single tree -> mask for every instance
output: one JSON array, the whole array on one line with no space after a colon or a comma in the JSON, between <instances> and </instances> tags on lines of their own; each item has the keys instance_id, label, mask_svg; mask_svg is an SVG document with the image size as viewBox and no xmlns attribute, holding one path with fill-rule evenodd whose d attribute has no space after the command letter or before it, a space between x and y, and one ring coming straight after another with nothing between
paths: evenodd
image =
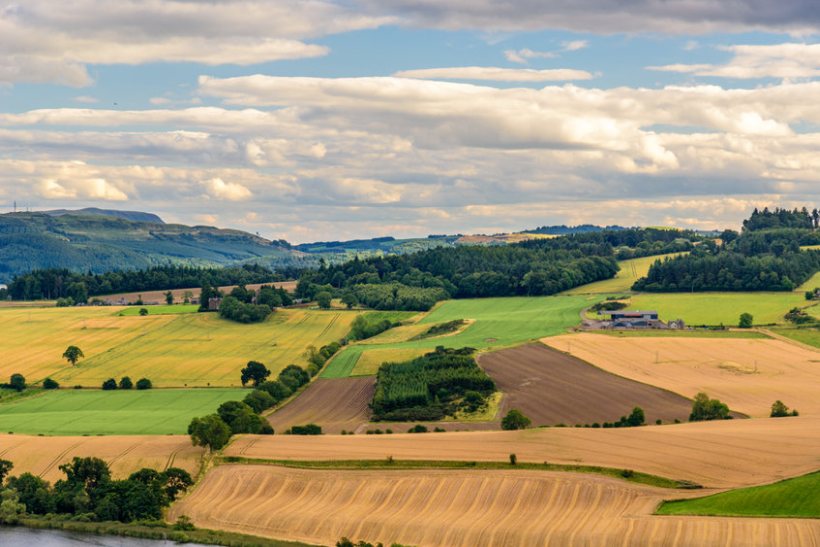
<instances>
[{"instance_id":1,"label":"single tree","mask_svg":"<svg viewBox=\"0 0 820 547\"><path fill-rule=\"evenodd\" d=\"M531 420L518 410L512 408L502 420L502 429L507 430L514 430L525 429L531 425Z\"/></svg>"},{"instance_id":2,"label":"single tree","mask_svg":"<svg viewBox=\"0 0 820 547\"><path fill-rule=\"evenodd\" d=\"M359 304L359 301L356 295L353 291L347 291L342 295L341 300L344 305L349 309L351 309Z\"/></svg>"},{"instance_id":3,"label":"single tree","mask_svg":"<svg viewBox=\"0 0 820 547\"><path fill-rule=\"evenodd\" d=\"M172 305L174 302L174 297L173 293L170 290L165 293L164 294L166 302L168 305Z\"/></svg>"},{"instance_id":4,"label":"single tree","mask_svg":"<svg viewBox=\"0 0 820 547\"><path fill-rule=\"evenodd\" d=\"M0 459L0 488L1 490L5 480L8 476L14 465L10 460Z\"/></svg>"},{"instance_id":5,"label":"single tree","mask_svg":"<svg viewBox=\"0 0 820 547\"><path fill-rule=\"evenodd\" d=\"M739 318L739 322L738 324L739 328L752 328L753 324L753 315L749 313L742 313Z\"/></svg>"},{"instance_id":6,"label":"single tree","mask_svg":"<svg viewBox=\"0 0 820 547\"><path fill-rule=\"evenodd\" d=\"M43 388L47 390L56 389L60 388L59 387L59 383L54 380L50 378L46 378L43 382Z\"/></svg>"},{"instance_id":7,"label":"single tree","mask_svg":"<svg viewBox=\"0 0 820 547\"><path fill-rule=\"evenodd\" d=\"M102 389L105 390L116 390L117 388L117 383L115 379L111 378L108 379L102 383Z\"/></svg>"},{"instance_id":8,"label":"single tree","mask_svg":"<svg viewBox=\"0 0 820 547\"><path fill-rule=\"evenodd\" d=\"M11 375L9 384L11 388L17 390L15 391L22 392L26 387L26 383L25 378L22 374L16 373Z\"/></svg>"},{"instance_id":9,"label":"single tree","mask_svg":"<svg viewBox=\"0 0 820 547\"><path fill-rule=\"evenodd\" d=\"M231 431L227 424L216 414L212 414L201 418L194 418L187 429L194 445L206 447L211 451L219 450L225 446L230 439Z\"/></svg>"},{"instance_id":10,"label":"single tree","mask_svg":"<svg viewBox=\"0 0 820 547\"><path fill-rule=\"evenodd\" d=\"M271 372L264 364L256 361L249 361L245 368L241 369L241 382L244 387L249 381L252 382L254 387L266 381L269 376L270 376Z\"/></svg>"},{"instance_id":11,"label":"single tree","mask_svg":"<svg viewBox=\"0 0 820 547\"><path fill-rule=\"evenodd\" d=\"M122 377L119 383L119 388L128 390L133 388L133 383L130 377L126 376Z\"/></svg>"},{"instance_id":12,"label":"single tree","mask_svg":"<svg viewBox=\"0 0 820 547\"><path fill-rule=\"evenodd\" d=\"M80 348L71 344L65 351L62 356L65 359L73 366L77 363L80 358L84 358L84 354Z\"/></svg>"},{"instance_id":13,"label":"single tree","mask_svg":"<svg viewBox=\"0 0 820 547\"><path fill-rule=\"evenodd\" d=\"M330 292L326 291L322 291L318 293L315 296L318 306L323 309L330 309L332 300L332 296Z\"/></svg>"},{"instance_id":14,"label":"single tree","mask_svg":"<svg viewBox=\"0 0 820 547\"><path fill-rule=\"evenodd\" d=\"M151 389L152 387L152 381L146 378L140 378L136 383L136 389L139 390L144 390Z\"/></svg>"},{"instance_id":15,"label":"single tree","mask_svg":"<svg viewBox=\"0 0 820 547\"><path fill-rule=\"evenodd\" d=\"M642 425L645 423L645 415L643 410L639 407L635 407L629 416L626 421L628 426L634 427Z\"/></svg>"},{"instance_id":16,"label":"single tree","mask_svg":"<svg viewBox=\"0 0 820 547\"><path fill-rule=\"evenodd\" d=\"M149 311L145 308L140 308L138 313L139 313L140 316L145 316L149 315Z\"/></svg>"},{"instance_id":17,"label":"single tree","mask_svg":"<svg viewBox=\"0 0 820 547\"><path fill-rule=\"evenodd\" d=\"M782 401L778 400L772 404L771 410L770 417L778 417L797 416L798 414L797 410L791 411Z\"/></svg>"}]
</instances>

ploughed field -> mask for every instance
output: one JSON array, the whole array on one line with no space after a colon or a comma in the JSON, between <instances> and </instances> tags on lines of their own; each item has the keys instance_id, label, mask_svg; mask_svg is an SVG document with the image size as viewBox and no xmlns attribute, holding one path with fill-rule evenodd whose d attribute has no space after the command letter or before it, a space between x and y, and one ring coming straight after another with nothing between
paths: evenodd
<instances>
[{"instance_id":1,"label":"ploughed field","mask_svg":"<svg viewBox=\"0 0 820 547\"><path fill-rule=\"evenodd\" d=\"M373 377L356 378L318 379L311 383L304 392L284 406L267 417L277 434L282 433L294 425L317 424L321 426L324 433L339 434L342 430L354 431L367 424L371 413L368 405L372 399L375 389L375 381Z\"/></svg>"},{"instance_id":2,"label":"ploughed field","mask_svg":"<svg viewBox=\"0 0 820 547\"><path fill-rule=\"evenodd\" d=\"M408 341L396 342L395 333L388 331L369 340L364 344L357 344L346 348L329 363L322 376L327 378L346 377L354 373L363 352L380 351L379 358L387 356L394 350L403 354L432 351L438 345L453 348L471 347L477 349L512 346L547 336L559 334L578 323L580 311L595 301L593 296L552 296L548 297L513 297L451 300L443 302L422 318L416 325L429 327L437 324L461 319L471 321L467 326L455 334L450 334L418 340L408 340L424 329L405 330ZM366 370L373 370L371 365Z\"/></svg>"},{"instance_id":3,"label":"ploughed field","mask_svg":"<svg viewBox=\"0 0 820 547\"><path fill-rule=\"evenodd\" d=\"M64 386L100 387L107 378L129 376L133 381L146 376L158 387L240 386L239 370L250 360L262 361L275 374L291 363L306 365L303 354L310 344L318 347L343 338L350 330L351 323L360 312L339 310L326 311L297 309L278 310L267 321L257 324L245 325L221 319L215 313L195 313L171 315L117 316L123 307L87 307L75 308L0 309L0 330L4 335L3 359L0 363L0 378L7 379L12 373L22 373L30 384L51 377ZM87 356L72 367L61 356L68 345L77 345Z\"/></svg>"},{"instance_id":4,"label":"ploughed field","mask_svg":"<svg viewBox=\"0 0 820 547\"><path fill-rule=\"evenodd\" d=\"M202 448L194 447L187 436L68 436L56 437L1 434L0 439L0 458L12 461L14 465L12 476L28 472L52 482L65 477L58 467L76 457L97 457L107 461L115 478L125 478L132 473L145 467L162 470L172 467L180 467L195 476L204 452Z\"/></svg>"},{"instance_id":5,"label":"ploughed field","mask_svg":"<svg viewBox=\"0 0 820 547\"><path fill-rule=\"evenodd\" d=\"M259 459L307 461L344 460L384 460L390 456L397 460L474 461L508 462L509 453L515 453L521 462L591 465L634 470L678 480L688 480L710 487L726 488L761 484L816 471L820 462L820 416L802 417L783 419L733 420L618 429L550 428L511 431L306 437L281 435L269 436L242 435L225 449L225 455Z\"/></svg>"},{"instance_id":6,"label":"ploughed field","mask_svg":"<svg viewBox=\"0 0 820 547\"><path fill-rule=\"evenodd\" d=\"M792 519L715 519L700 517L658 517L651 514L665 496L686 497L698 494L643 486L612 478L571 473L518 470L400 470L358 471L293 469L267 465L221 465L210 471L194 492L172 507L168 516L171 521L183 514L190 516L196 525L278 538L331 544L341 536L408 545L473 546L590 545L704 545L729 544L755 546L782 545L808 545L820 542L820 521Z\"/></svg>"},{"instance_id":7,"label":"ploughed field","mask_svg":"<svg viewBox=\"0 0 820 547\"><path fill-rule=\"evenodd\" d=\"M479 364L493 379L504 394L501 414L512 408L518 409L531 419L534 426L563 424L568 425L615 422L622 416L628 415L636 405L644 410L647 423L654 423L658 418L664 422L685 421L691 410L691 401L675 393L613 375L576 358L540 344L532 344L485 354L479 357Z\"/></svg>"},{"instance_id":8,"label":"ploughed field","mask_svg":"<svg viewBox=\"0 0 820 547\"><path fill-rule=\"evenodd\" d=\"M207 389L166 389L105 391L101 390L57 390L45 392L0 405L0 431L7 432L54 435L151 435L174 434L185 435L190 421L195 417L213 413L221 403L231 400L241 400L248 391L240 389L211 388Z\"/></svg>"},{"instance_id":9,"label":"ploughed field","mask_svg":"<svg viewBox=\"0 0 820 547\"><path fill-rule=\"evenodd\" d=\"M542 341L556 349L570 354L614 374L663 388L690 397L703 391L729 405L730 409L755 417L768 417L773 402L778 399L803 414L820 414L820 352L787 342L770 339L725 339L676 337L615 337L597 334L583 333L547 338Z\"/></svg>"}]
</instances>

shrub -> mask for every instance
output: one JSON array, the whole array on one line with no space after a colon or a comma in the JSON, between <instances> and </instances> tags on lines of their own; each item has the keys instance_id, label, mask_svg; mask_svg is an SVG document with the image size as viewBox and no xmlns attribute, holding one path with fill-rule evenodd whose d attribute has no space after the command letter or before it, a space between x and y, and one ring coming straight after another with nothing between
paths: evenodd
<instances>
[{"instance_id":1,"label":"shrub","mask_svg":"<svg viewBox=\"0 0 820 547\"><path fill-rule=\"evenodd\" d=\"M103 382L102 385L102 389L105 390L113 390L117 389L117 383L115 379L111 378L109 378L109 379Z\"/></svg>"},{"instance_id":2,"label":"shrub","mask_svg":"<svg viewBox=\"0 0 820 547\"><path fill-rule=\"evenodd\" d=\"M133 388L133 383L129 376L125 376L123 377L122 377L119 383L119 388L122 389L129 390Z\"/></svg>"},{"instance_id":3,"label":"shrub","mask_svg":"<svg viewBox=\"0 0 820 547\"><path fill-rule=\"evenodd\" d=\"M738 328L751 328L753 325L753 318L752 314L746 313L742 313L739 318Z\"/></svg>"},{"instance_id":4,"label":"shrub","mask_svg":"<svg viewBox=\"0 0 820 547\"><path fill-rule=\"evenodd\" d=\"M21 392L27 387L25 377L21 374L15 373L11 375L9 385L10 388L16 390L17 392Z\"/></svg>"},{"instance_id":5,"label":"shrub","mask_svg":"<svg viewBox=\"0 0 820 547\"><path fill-rule=\"evenodd\" d=\"M269 408L273 407L276 403L273 397L267 392L259 389L255 389L244 398L243 402L251 408L258 414Z\"/></svg>"},{"instance_id":6,"label":"shrub","mask_svg":"<svg viewBox=\"0 0 820 547\"><path fill-rule=\"evenodd\" d=\"M426 426L419 424L418 424L408 429L408 433L426 433L428 432L428 428Z\"/></svg>"},{"instance_id":7,"label":"shrub","mask_svg":"<svg viewBox=\"0 0 820 547\"><path fill-rule=\"evenodd\" d=\"M138 312L140 316L145 316L149 315L149 311L145 308L140 308L139 312Z\"/></svg>"},{"instance_id":8,"label":"shrub","mask_svg":"<svg viewBox=\"0 0 820 547\"><path fill-rule=\"evenodd\" d=\"M136 383L136 389L139 390L145 390L153 388L152 384L151 380L150 380L146 378L140 378Z\"/></svg>"},{"instance_id":9,"label":"shrub","mask_svg":"<svg viewBox=\"0 0 820 547\"><path fill-rule=\"evenodd\" d=\"M517 465L517 456L515 453L511 453L509 456L509 458L510 464L514 466Z\"/></svg>"},{"instance_id":10,"label":"shrub","mask_svg":"<svg viewBox=\"0 0 820 547\"><path fill-rule=\"evenodd\" d=\"M43 382L43 388L49 390L54 389L58 389L59 387L59 383L54 380L50 378L46 378Z\"/></svg>"},{"instance_id":11,"label":"shrub","mask_svg":"<svg viewBox=\"0 0 820 547\"><path fill-rule=\"evenodd\" d=\"M797 410L790 410L782 401L778 400L772 404L771 410L770 417L779 417L798 416L799 414Z\"/></svg>"},{"instance_id":12,"label":"shrub","mask_svg":"<svg viewBox=\"0 0 820 547\"><path fill-rule=\"evenodd\" d=\"M518 410L512 408L502 420L502 429L507 430L516 430L528 428L531 424L531 420Z\"/></svg>"},{"instance_id":13,"label":"shrub","mask_svg":"<svg viewBox=\"0 0 820 547\"><path fill-rule=\"evenodd\" d=\"M268 318L272 312L271 306L261 304L256 304L244 303L234 296L228 296L223 299L219 308L219 317L241 323L252 323L261 322Z\"/></svg>"},{"instance_id":14,"label":"shrub","mask_svg":"<svg viewBox=\"0 0 820 547\"><path fill-rule=\"evenodd\" d=\"M315 424L308 424L301 426L293 426L288 430L288 434L297 435L322 435L322 428Z\"/></svg>"}]
</instances>

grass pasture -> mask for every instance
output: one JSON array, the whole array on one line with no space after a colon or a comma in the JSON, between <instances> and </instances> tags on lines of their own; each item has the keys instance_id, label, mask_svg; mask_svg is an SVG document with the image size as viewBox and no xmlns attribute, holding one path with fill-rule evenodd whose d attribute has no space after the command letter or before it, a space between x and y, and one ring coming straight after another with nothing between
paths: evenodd
<instances>
[{"instance_id":1,"label":"grass pasture","mask_svg":"<svg viewBox=\"0 0 820 547\"><path fill-rule=\"evenodd\" d=\"M655 261L678 256L686 253L669 253L671 254L657 255L619 261L620 270L616 274L614 278L595 282L569 290L564 294L599 294L622 293L631 291L632 286L638 279L647 275L650 267Z\"/></svg>"},{"instance_id":2,"label":"grass pasture","mask_svg":"<svg viewBox=\"0 0 820 547\"><path fill-rule=\"evenodd\" d=\"M139 316L142 308L146 309L149 315L171 315L192 313L196 313L200 306L193 304L175 304L173 305L159 305L137 306L130 306L126 307L116 315L121 316Z\"/></svg>"},{"instance_id":3,"label":"grass pasture","mask_svg":"<svg viewBox=\"0 0 820 547\"><path fill-rule=\"evenodd\" d=\"M239 389L154 389L145 391L129 390L106 391L98 390L56 390L0 406L0 431L29 434L62 435L151 435L186 434L188 425L193 417L213 413L222 402L243 398L247 391Z\"/></svg>"},{"instance_id":4,"label":"grass pasture","mask_svg":"<svg viewBox=\"0 0 820 547\"><path fill-rule=\"evenodd\" d=\"M660 506L657 513L663 515L739 516L752 517L787 517L820 518L820 471L810 474L785 480L772 484L728 491L701 498L667 501Z\"/></svg>"},{"instance_id":5,"label":"grass pasture","mask_svg":"<svg viewBox=\"0 0 820 547\"><path fill-rule=\"evenodd\" d=\"M185 313L169 315L119 316L123 308L88 307L84 308L0 309L0 330L4 335L3 360L0 364L0 378L8 378L12 373L21 372L31 384L50 376L65 386L99 387L107 378L129 375L133 380L148 376L157 387L239 387L239 370L250 360L262 361L275 373L291 363L304 365L303 353L309 344L318 347L347 336L353 319L362 312L339 310L323 311L299 309L279 310L263 323L245 325L220 319L216 314ZM61 356L66 347L71 344L79 346L87 356L72 368Z\"/></svg>"},{"instance_id":6,"label":"grass pasture","mask_svg":"<svg viewBox=\"0 0 820 547\"><path fill-rule=\"evenodd\" d=\"M793 307L805 305L806 301L802 293L790 292L749 292L743 293L719 292L707 293L641 293L632 296L629 309L642 310L657 310L662 320L684 319L688 325L714 325L737 326L740 314L747 312L754 316L754 323L758 325L781 323L785 322L784 315Z\"/></svg>"},{"instance_id":7,"label":"grass pasture","mask_svg":"<svg viewBox=\"0 0 820 547\"><path fill-rule=\"evenodd\" d=\"M422 331L435 324L459 319L472 320L471 324L455 334L412 341L377 343L377 336L366 344L357 344L347 347L329 363L322 375L325 379L350 376L356 368L363 352L379 351L370 355L391 361L400 360L402 355L418 355L441 345L452 348L471 347L481 350L491 348L511 346L543 337L559 334L579 323L581 310L595 300L592 296L515 297L449 300L440 304L415 324ZM367 363L359 367L359 373L372 369L372 363ZM410 339L419 332L403 331Z\"/></svg>"}]
</instances>

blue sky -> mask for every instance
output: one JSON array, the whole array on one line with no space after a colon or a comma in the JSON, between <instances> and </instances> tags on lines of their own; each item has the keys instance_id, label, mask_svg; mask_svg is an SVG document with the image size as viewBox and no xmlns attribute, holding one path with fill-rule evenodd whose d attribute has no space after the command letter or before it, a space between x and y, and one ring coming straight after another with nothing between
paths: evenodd
<instances>
[{"instance_id":1,"label":"blue sky","mask_svg":"<svg viewBox=\"0 0 820 547\"><path fill-rule=\"evenodd\" d=\"M550 2L473 0L429 1L200 2L151 0L110 3L80 0L66 7L41 0L18 4L0 2L0 46L10 54L0 61L0 201L7 209L14 200L37 209L92 206L153 211L171 221L234 227L296 242L372 236L506 231L547 224L593 222L710 228L736 225L754 205L815 205L820 181L820 137L818 16L808 3L796 0L772 3L744 0L724 8L694 1L662 2L655 0Z\"/></svg>"}]
</instances>

